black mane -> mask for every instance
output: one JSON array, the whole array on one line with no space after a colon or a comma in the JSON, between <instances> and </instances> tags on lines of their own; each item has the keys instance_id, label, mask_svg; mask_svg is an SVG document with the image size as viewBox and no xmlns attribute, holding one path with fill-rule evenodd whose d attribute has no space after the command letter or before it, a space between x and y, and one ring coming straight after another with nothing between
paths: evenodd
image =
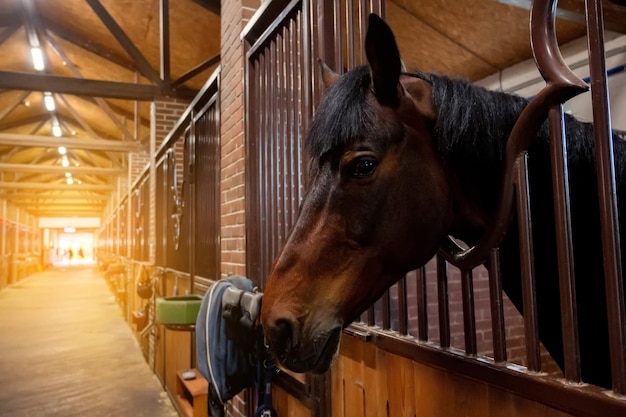
<instances>
[{"instance_id":1,"label":"black mane","mask_svg":"<svg viewBox=\"0 0 626 417\"><path fill-rule=\"evenodd\" d=\"M324 154L337 147L342 147L346 145L352 140L366 136L373 126L373 112L367 104L366 98L370 88L371 77L367 66L360 66L340 77L325 93L313 118L305 146L309 156L313 160L319 160Z\"/></svg>"}]
</instances>

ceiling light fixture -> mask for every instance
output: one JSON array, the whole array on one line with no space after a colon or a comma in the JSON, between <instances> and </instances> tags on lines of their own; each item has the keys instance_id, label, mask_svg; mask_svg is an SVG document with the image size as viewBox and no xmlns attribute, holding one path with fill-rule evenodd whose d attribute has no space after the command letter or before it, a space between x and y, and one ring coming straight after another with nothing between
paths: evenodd
<instances>
[{"instance_id":1,"label":"ceiling light fixture","mask_svg":"<svg viewBox=\"0 0 626 417\"><path fill-rule=\"evenodd\" d=\"M67 184L70 185L74 184L74 179L71 177L67 177L66 180Z\"/></svg>"},{"instance_id":2,"label":"ceiling light fixture","mask_svg":"<svg viewBox=\"0 0 626 417\"><path fill-rule=\"evenodd\" d=\"M41 48L37 47L32 47L31 50L31 57L32 55L34 69L38 71L43 71L45 68L43 54Z\"/></svg>"},{"instance_id":3,"label":"ceiling light fixture","mask_svg":"<svg viewBox=\"0 0 626 417\"><path fill-rule=\"evenodd\" d=\"M58 148L58 153L62 155L64 155L68 152L67 151L66 147L61 146L59 147Z\"/></svg>"},{"instance_id":4,"label":"ceiling light fixture","mask_svg":"<svg viewBox=\"0 0 626 417\"><path fill-rule=\"evenodd\" d=\"M69 161L67 157L68 156L63 156L63 157L61 161L61 165L64 167L69 167Z\"/></svg>"},{"instance_id":5,"label":"ceiling light fixture","mask_svg":"<svg viewBox=\"0 0 626 417\"><path fill-rule=\"evenodd\" d=\"M52 128L52 132L55 137L60 137L62 136L62 132L61 127L57 124L53 124Z\"/></svg>"},{"instance_id":6,"label":"ceiling light fixture","mask_svg":"<svg viewBox=\"0 0 626 417\"><path fill-rule=\"evenodd\" d=\"M44 93L44 103L47 110L51 112L55 111L56 107L54 97L50 94L52 93Z\"/></svg>"},{"instance_id":7,"label":"ceiling light fixture","mask_svg":"<svg viewBox=\"0 0 626 417\"><path fill-rule=\"evenodd\" d=\"M67 177L72 177L72 176L71 172L66 172L65 175Z\"/></svg>"}]
</instances>

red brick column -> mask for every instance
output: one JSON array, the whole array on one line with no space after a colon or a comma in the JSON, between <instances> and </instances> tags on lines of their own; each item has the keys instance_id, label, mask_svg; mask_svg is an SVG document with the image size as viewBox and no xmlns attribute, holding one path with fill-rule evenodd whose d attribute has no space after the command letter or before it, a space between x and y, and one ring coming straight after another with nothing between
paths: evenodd
<instances>
[{"instance_id":1,"label":"red brick column","mask_svg":"<svg viewBox=\"0 0 626 417\"><path fill-rule=\"evenodd\" d=\"M222 0L221 9L221 82L220 93L221 125L221 176L220 180L221 192L221 276L232 274L245 274L245 172L244 121L243 73L244 67L244 55L243 44L240 37L243 28L260 4L260 0Z\"/></svg>"},{"instance_id":2,"label":"red brick column","mask_svg":"<svg viewBox=\"0 0 626 417\"><path fill-rule=\"evenodd\" d=\"M260 4L260 0L221 0L221 80L220 84L221 152L220 182L221 198L221 276L232 274L246 275L245 256L245 169L244 104L243 86L244 56L243 44L240 38L242 30ZM227 407L227 415L241 417L248 416L248 406L245 392L232 399Z\"/></svg>"}]
</instances>

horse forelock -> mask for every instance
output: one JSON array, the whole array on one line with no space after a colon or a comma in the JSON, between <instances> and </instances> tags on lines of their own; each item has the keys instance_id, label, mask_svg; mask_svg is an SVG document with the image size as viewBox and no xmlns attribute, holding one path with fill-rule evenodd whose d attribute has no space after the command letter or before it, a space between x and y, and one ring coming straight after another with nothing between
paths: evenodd
<instances>
[{"instance_id":1,"label":"horse forelock","mask_svg":"<svg viewBox=\"0 0 626 417\"><path fill-rule=\"evenodd\" d=\"M343 148L357 138L366 136L373 126L373 110L367 99L370 89L371 79L368 67L360 66L350 71L338 79L327 91L323 97L311 123L311 127L305 142L306 151L312 161L318 161L326 154L334 150Z\"/></svg>"}]
</instances>

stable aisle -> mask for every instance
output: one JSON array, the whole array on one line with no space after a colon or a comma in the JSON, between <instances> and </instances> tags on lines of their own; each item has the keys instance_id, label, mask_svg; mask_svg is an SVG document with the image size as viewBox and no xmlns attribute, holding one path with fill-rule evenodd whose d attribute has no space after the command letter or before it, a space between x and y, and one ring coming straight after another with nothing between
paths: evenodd
<instances>
[{"instance_id":1,"label":"stable aisle","mask_svg":"<svg viewBox=\"0 0 626 417\"><path fill-rule=\"evenodd\" d=\"M145 361L135 340L101 274L93 264L61 267L38 273L0 292L0 417L7 417L104 417L178 417L167 395Z\"/></svg>"}]
</instances>

